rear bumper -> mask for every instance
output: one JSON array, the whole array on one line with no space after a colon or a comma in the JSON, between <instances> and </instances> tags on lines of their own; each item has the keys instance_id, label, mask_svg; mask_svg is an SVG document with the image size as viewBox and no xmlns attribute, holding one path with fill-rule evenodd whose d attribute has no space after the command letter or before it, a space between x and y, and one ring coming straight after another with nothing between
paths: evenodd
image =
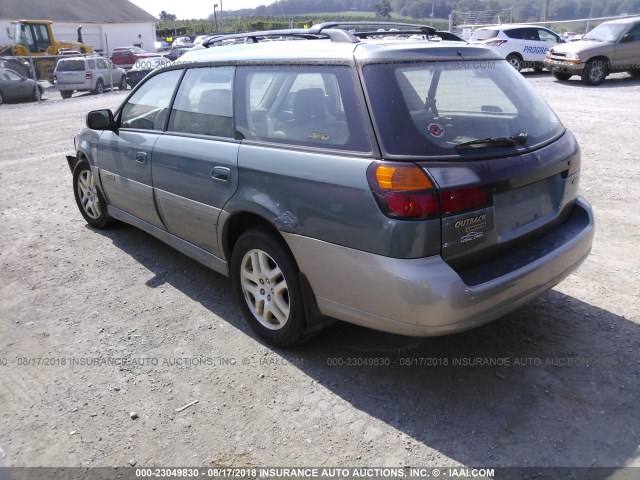
<instances>
[{"instance_id":1,"label":"rear bumper","mask_svg":"<svg viewBox=\"0 0 640 480\"><path fill-rule=\"evenodd\" d=\"M431 336L448 334L472 328L499 318L549 289L573 272L587 257L591 248L594 232L594 221L591 207L584 199L578 198L572 215L583 216L578 229L575 224L549 249L529 263L518 265L514 270L474 286L467 285L458 273L438 256L414 259L400 259L381 256L291 234L285 234L285 238L291 249L301 270L307 277L315 295L320 312L325 315L359 325L393 333L417 336Z\"/></svg>"}]
</instances>

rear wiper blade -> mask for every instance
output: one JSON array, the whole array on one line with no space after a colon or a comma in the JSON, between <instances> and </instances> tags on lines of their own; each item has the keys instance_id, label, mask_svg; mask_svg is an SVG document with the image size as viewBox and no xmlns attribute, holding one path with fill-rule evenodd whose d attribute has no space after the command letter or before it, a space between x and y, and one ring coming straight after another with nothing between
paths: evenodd
<instances>
[{"instance_id":1,"label":"rear wiper blade","mask_svg":"<svg viewBox=\"0 0 640 480\"><path fill-rule=\"evenodd\" d=\"M526 143L528 139L528 133L520 133L514 135L503 137L493 137L469 141L456 145L456 148L481 148L493 146L507 146L522 145Z\"/></svg>"}]
</instances>

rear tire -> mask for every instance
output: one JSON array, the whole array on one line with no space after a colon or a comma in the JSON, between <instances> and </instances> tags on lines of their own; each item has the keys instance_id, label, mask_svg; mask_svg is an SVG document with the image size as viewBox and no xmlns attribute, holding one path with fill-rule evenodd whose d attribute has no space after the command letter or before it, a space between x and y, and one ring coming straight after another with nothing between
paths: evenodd
<instances>
[{"instance_id":1,"label":"rear tire","mask_svg":"<svg viewBox=\"0 0 640 480\"><path fill-rule=\"evenodd\" d=\"M127 89L128 85L127 83L127 79L125 74L123 74L118 88L122 91Z\"/></svg>"},{"instance_id":2,"label":"rear tire","mask_svg":"<svg viewBox=\"0 0 640 480\"><path fill-rule=\"evenodd\" d=\"M104 228L111 222L111 218L107 212L107 206L97 185L89 164L82 160L75 166L73 174L73 184L75 200L82 215L91 226L98 228Z\"/></svg>"},{"instance_id":3,"label":"rear tire","mask_svg":"<svg viewBox=\"0 0 640 480\"><path fill-rule=\"evenodd\" d=\"M64 100L65 99L71 98L73 91L60 91L61 96Z\"/></svg>"},{"instance_id":4,"label":"rear tire","mask_svg":"<svg viewBox=\"0 0 640 480\"><path fill-rule=\"evenodd\" d=\"M263 340L277 347L291 347L305 340L306 326L302 292L298 275L299 271L291 255L282 240L262 230L252 229L242 234L234 246L230 266L233 287L241 304L241 308L249 325Z\"/></svg>"},{"instance_id":5,"label":"rear tire","mask_svg":"<svg viewBox=\"0 0 640 480\"><path fill-rule=\"evenodd\" d=\"M592 86L600 85L605 79L608 74L608 61L601 59L595 59L588 61L582 73L581 79L583 83L587 85Z\"/></svg>"},{"instance_id":6,"label":"rear tire","mask_svg":"<svg viewBox=\"0 0 640 480\"><path fill-rule=\"evenodd\" d=\"M553 72L553 76L559 81L566 81L570 79L572 75L567 73Z\"/></svg>"},{"instance_id":7,"label":"rear tire","mask_svg":"<svg viewBox=\"0 0 640 480\"><path fill-rule=\"evenodd\" d=\"M93 94L100 95L104 93L104 85L102 80L100 79L98 79L94 90L92 92Z\"/></svg>"},{"instance_id":8,"label":"rear tire","mask_svg":"<svg viewBox=\"0 0 640 480\"><path fill-rule=\"evenodd\" d=\"M2 92L0 92L0 104L1 106L4 102L4 98Z\"/></svg>"},{"instance_id":9,"label":"rear tire","mask_svg":"<svg viewBox=\"0 0 640 480\"><path fill-rule=\"evenodd\" d=\"M511 54L506 57L506 61L519 72L521 71L522 67L522 60L518 55L514 54Z\"/></svg>"}]
</instances>

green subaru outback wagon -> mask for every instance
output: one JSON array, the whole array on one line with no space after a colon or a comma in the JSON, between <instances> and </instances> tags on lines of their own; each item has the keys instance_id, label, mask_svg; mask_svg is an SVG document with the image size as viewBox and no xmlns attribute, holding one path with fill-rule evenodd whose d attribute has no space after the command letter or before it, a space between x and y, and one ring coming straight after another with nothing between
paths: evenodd
<instances>
[{"instance_id":1,"label":"green subaru outback wagon","mask_svg":"<svg viewBox=\"0 0 640 480\"><path fill-rule=\"evenodd\" d=\"M148 75L116 111L100 110L87 114L87 127L75 137L75 154L68 157L76 201L87 223L101 229L115 219L136 226L231 279L249 324L261 338L276 346L291 346L308 338L326 324L336 319L388 332L418 336L443 335L475 327L507 314L572 274L590 252L595 226L589 204L578 193L581 154L576 140L522 76L490 48L441 39L431 28L412 25L372 26L331 23L306 29L262 32L212 38L171 64Z\"/></svg>"}]
</instances>

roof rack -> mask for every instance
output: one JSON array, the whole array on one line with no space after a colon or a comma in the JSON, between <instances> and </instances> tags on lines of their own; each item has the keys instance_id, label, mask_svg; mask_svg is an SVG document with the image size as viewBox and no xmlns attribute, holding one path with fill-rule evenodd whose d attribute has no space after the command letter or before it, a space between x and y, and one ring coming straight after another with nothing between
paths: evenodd
<instances>
[{"instance_id":1,"label":"roof rack","mask_svg":"<svg viewBox=\"0 0 640 480\"><path fill-rule=\"evenodd\" d=\"M419 34L420 35L434 36L437 32L433 27L415 24L392 22L353 21L355 22L327 22L304 29L286 29L250 32L237 34L233 34L211 37L203 42L202 46L207 48L217 44L224 44L229 42L236 43L241 40L253 43L275 38L286 39L303 39L310 40L327 38L334 42L345 43L358 43L361 38ZM369 29L357 31L363 27L369 27ZM371 31L371 27L378 28ZM389 31L382 28L388 27ZM348 31L346 27L351 27Z\"/></svg>"}]
</instances>

